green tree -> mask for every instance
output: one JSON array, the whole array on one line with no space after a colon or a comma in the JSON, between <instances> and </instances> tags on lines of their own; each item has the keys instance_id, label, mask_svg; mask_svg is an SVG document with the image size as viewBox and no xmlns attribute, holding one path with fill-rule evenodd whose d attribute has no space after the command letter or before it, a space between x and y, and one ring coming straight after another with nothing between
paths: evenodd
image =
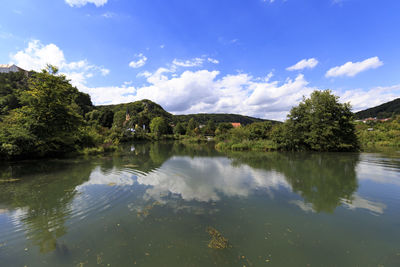
<instances>
[{"instance_id":1,"label":"green tree","mask_svg":"<svg viewBox=\"0 0 400 267\"><path fill-rule=\"evenodd\" d=\"M78 113L79 108L74 100L79 91L71 85L64 75L57 75L58 69L49 65L46 69L39 73L33 73L30 78L28 83L29 85L28 89L21 92L21 99L22 107L14 109L10 114L5 117L0 128L0 139L1 147L0 154L13 157L24 156L32 154L42 156L52 154L57 154L75 150L76 145L80 143L81 131L81 126L83 126L83 117Z\"/></svg>"},{"instance_id":2,"label":"green tree","mask_svg":"<svg viewBox=\"0 0 400 267\"><path fill-rule=\"evenodd\" d=\"M153 134L157 137L159 137L164 134L167 134L168 132L168 125L166 121L163 117L157 117L153 119L152 120L150 124L150 129Z\"/></svg>"},{"instance_id":3,"label":"green tree","mask_svg":"<svg viewBox=\"0 0 400 267\"><path fill-rule=\"evenodd\" d=\"M114 112L112 110L108 109L105 109L100 116L99 121L100 125L104 127L111 128L113 123L114 116Z\"/></svg>"},{"instance_id":4,"label":"green tree","mask_svg":"<svg viewBox=\"0 0 400 267\"><path fill-rule=\"evenodd\" d=\"M186 130L186 134L189 135L195 135L195 130L197 126L197 124L195 120L193 119L195 118L191 118L188 123Z\"/></svg>"},{"instance_id":5,"label":"green tree","mask_svg":"<svg viewBox=\"0 0 400 267\"><path fill-rule=\"evenodd\" d=\"M353 114L349 103L339 103L339 97L332 94L330 90L314 91L309 99L305 99L297 106L292 108L288 116L288 120L281 126L280 133L275 133L275 140L285 149L297 150L301 149L319 151L344 151L355 150L358 148L358 144L353 121Z\"/></svg>"},{"instance_id":6,"label":"green tree","mask_svg":"<svg viewBox=\"0 0 400 267\"><path fill-rule=\"evenodd\" d=\"M249 138L250 140L263 139L268 139L270 138L270 134L272 127L272 123L268 121L264 122L257 122L247 125L246 127L249 133Z\"/></svg>"},{"instance_id":7,"label":"green tree","mask_svg":"<svg viewBox=\"0 0 400 267\"><path fill-rule=\"evenodd\" d=\"M217 135L222 134L226 134L229 130L233 128L233 127L231 123L222 123L218 124L215 134Z\"/></svg>"},{"instance_id":8,"label":"green tree","mask_svg":"<svg viewBox=\"0 0 400 267\"><path fill-rule=\"evenodd\" d=\"M183 126L181 122L178 122L174 128L173 130L175 134L181 135L185 135L186 131L186 130Z\"/></svg>"},{"instance_id":9,"label":"green tree","mask_svg":"<svg viewBox=\"0 0 400 267\"><path fill-rule=\"evenodd\" d=\"M209 135L213 135L215 134L216 126L213 120L208 120L208 121L205 127L204 128L204 134Z\"/></svg>"}]
</instances>

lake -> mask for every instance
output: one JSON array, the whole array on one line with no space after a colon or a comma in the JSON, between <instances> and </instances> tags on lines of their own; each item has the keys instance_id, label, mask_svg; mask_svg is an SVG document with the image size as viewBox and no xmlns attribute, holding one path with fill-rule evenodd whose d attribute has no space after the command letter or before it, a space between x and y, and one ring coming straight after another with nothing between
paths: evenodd
<instances>
[{"instance_id":1,"label":"lake","mask_svg":"<svg viewBox=\"0 0 400 267\"><path fill-rule=\"evenodd\" d=\"M0 164L0 179L20 179L16 182L0 182L0 266L229 266L400 266L400 152L389 153L219 153L210 145L184 145L176 143L131 144L113 155L83 158L39 160ZM212 237L207 231L208 227L215 229L228 241L226 249L216 249L208 247Z\"/></svg>"}]
</instances>

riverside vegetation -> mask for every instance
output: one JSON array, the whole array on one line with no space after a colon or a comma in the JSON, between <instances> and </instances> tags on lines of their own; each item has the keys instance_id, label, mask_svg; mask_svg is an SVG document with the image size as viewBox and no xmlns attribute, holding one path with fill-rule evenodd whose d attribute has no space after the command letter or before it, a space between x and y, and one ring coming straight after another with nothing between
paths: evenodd
<instances>
[{"instance_id":1,"label":"riverside vegetation","mask_svg":"<svg viewBox=\"0 0 400 267\"><path fill-rule=\"evenodd\" d=\"M177 139L183 142L199 142L211 137L216 141L216 148L220 150L257 150L261 151L278 150L346 151L354 151L367 146L400 146L400 117L395 115L389 122L355 123L350 105L339 103L339 99L328 90L322 91L314 91L309 99L305 99L291 110L287 120L283 123L230 114L203 114L175 116L167 112L159 105L149 100L144 100L125 104L102 106L93 106L89 95L81 92L70 84L64 75L59 75L56 67L50 65L41 72L0 74L0 158L7 159L58 156L73 153L101 153L115 150L120 143L135 140ZM233 128L231 119L242 123L241 127Z\"/></svg>"}]
</instances>

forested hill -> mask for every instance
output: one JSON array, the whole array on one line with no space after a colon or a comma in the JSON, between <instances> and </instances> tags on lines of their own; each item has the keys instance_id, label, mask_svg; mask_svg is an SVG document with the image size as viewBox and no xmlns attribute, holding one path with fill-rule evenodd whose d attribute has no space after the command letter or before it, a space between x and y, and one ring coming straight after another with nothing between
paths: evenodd
<instances>
[{"instance_id":1,"label":"forested hill","mask_svg":"<svg viewBox=\"0 0 400 267\"><path fill-rule=\"evenodd\" d=\"M175 115L174 118L176 122L186 122L190 120L192 118L197 122L200 124L205 124L210 120L216 122L214 123L231 122L238 122L244 125L250 124L256 122L270 121L273 123L278 123L278 121L267 120L263 119L246 116L235 114L216 114L198 113L200 114L179 115Z\"/></svg>"},{"instance_id":2,"label":"forested hill","mask_svg":"<svg viewBox=\"0 0 400 267\"><path fill-rule=\"evenodd\" d=\"M375 107L370 108L362 111L360 111L355 114L357 119L363 119L371 117L383 118L387 118L391 117L395 115L399 115L400 113L400 98L398 98L394 100Z\"/></svg>"},{"instance_id":3,"label":"forested hill","mask_svg":"<svg viewBox=\"0 0 400 267\"><path fill-rule=\"evenodd\" d=\"M232 122L238 122L244 125L250 124L254 122L270 121L273 123L278 123L277 121L267 120L236 114L210 114L204 113L184 115L174 115L164 110L160 105L149 100L142 100L123 104L109 105L97 106L96 109L103 112L107 110L111 110L115 114L124 114L129 113L132 119L136 121L134 117L136 117L140 120L136 123L143 123L147 124L152 118L157 117L163 117L168 121L173 123L184 122L188 122L192 118L199 124L207 124L207 122L211 120L215 123ZM142 122L143 118L141 117L148 117L149 121L144 121Z\"/></svg>"}]
</instances>

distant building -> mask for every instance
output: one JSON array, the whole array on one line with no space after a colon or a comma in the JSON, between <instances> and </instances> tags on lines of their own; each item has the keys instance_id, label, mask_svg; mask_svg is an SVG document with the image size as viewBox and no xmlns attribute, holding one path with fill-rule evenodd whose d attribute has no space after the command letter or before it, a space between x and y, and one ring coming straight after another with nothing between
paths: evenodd
<instances>
[{"instance_id":1,"label":"distant building","mask_svg":"<svg viewBox=\"0 0 400 267\"><path fill-rule=\"evenodd\" d=\"M14 64L0 64L0 73L4 73L17 72L21 71L27 73L25 74L29 73L25 70L19 67Z\"/></svg>"},{"instance_id":2,"label":"distant building","mask_svg":"<svg viewBox=\"0 0 400 267\"><path fill-rule=\"evenodd\" d=\"M362 121L363 123L372 122L372 121L374 122L378 121L383 122L389 121L392 119L390 118L378 119L375 117L376 118L369 117L371 118L367 118L362 120L358 120L358 121Z\"/></svg>"},{"instance_id":3,"label":"distant building","mask_svg":"<svg viewBox=\"0 0 400 267\"><path fill-rule=\"evenodd\" d=\"M241 123L231 123L234 128L236 128L241 127Z\"/></svg>"}]
</instances>

